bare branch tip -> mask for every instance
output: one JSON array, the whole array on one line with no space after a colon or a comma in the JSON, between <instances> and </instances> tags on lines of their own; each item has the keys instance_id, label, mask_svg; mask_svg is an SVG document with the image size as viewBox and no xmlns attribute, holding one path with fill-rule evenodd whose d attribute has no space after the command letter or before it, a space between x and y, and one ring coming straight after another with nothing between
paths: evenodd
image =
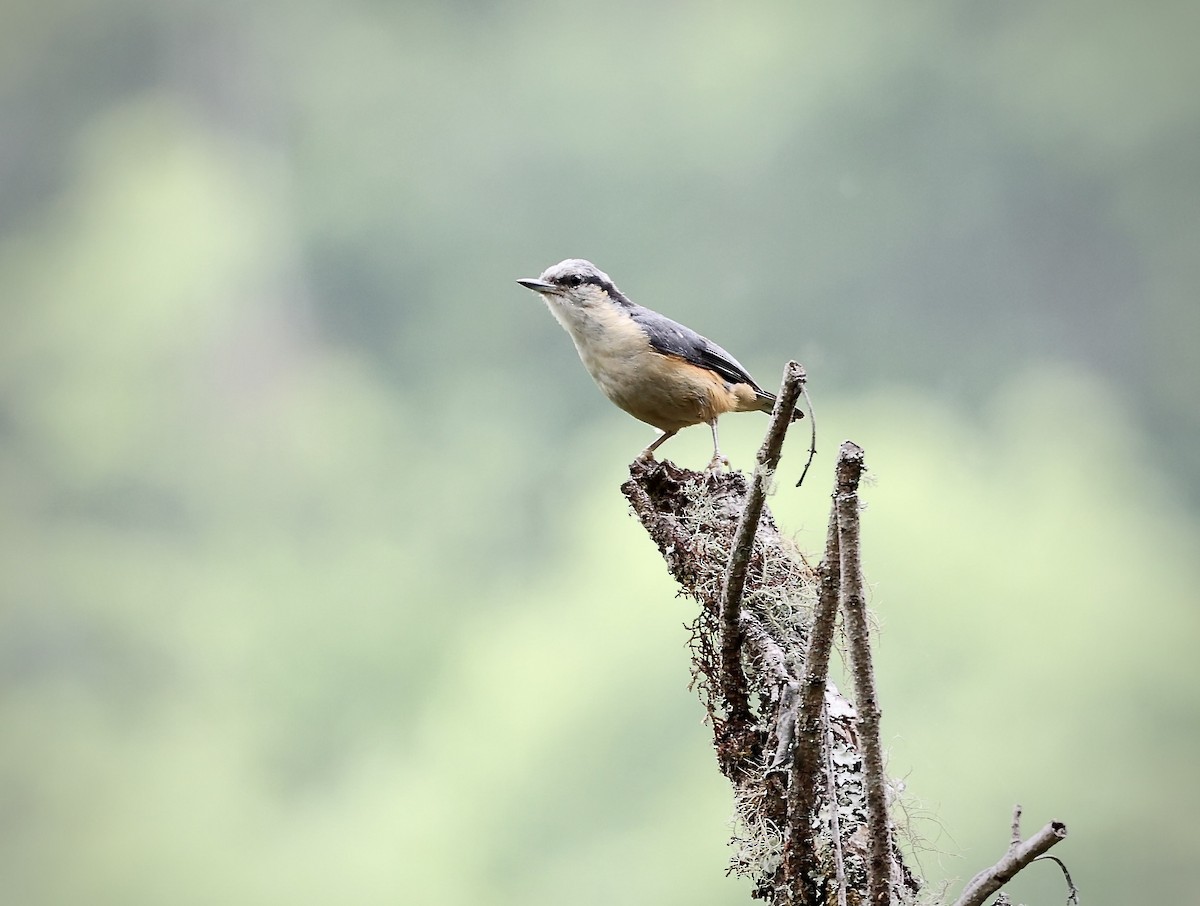
<instances>
[{"instance_id":1,"label":"bare branch tip","mask_svg":"<svg viewBox=\"0 0 1200 906\"><path fill-rule=\"evenodd\" d=\"M841 444L835 469L836 481L836 495L853 495L857 493L862 474L867 468L865 464L865 452L862 447L847 439Z\"/></svg>"},{"instance_id":2,"label":"bare branch tip","mask_svg":"<svg viewBox=\"0 0 1200 906\"><path fill-rule=\"evenodd\" d=\"M861 463L864 459L865 453L863 448L856 443L847 439L840 444L839 453L839 461L849 461Z\"/></svg>"}]
</instances>

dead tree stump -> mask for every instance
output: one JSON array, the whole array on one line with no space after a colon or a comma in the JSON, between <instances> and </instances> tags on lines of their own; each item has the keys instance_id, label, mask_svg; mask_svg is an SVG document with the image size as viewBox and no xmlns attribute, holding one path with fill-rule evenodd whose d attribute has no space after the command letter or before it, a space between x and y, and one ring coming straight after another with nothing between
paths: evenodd
<instances>
[{"instance_id":1,"label":"dead tree stump","mask_svg":"<svg viewBox=\"0 0 1200 906\"><path fill-rule=\"evenodd\" d=\"M781 534L768 509L762 511L749 560L739 617L743 640L742 663L751 704L747 712L730 706L721 675L720 600L738 521L746 506L750 480L742 473L696 473L665 462L634 462L622 491L664 558L672 576L702 607L692 626L693 681L711 722L719 767L734 787L735 829L731 870L753 880L754 896L776 904L867 903L869 848L866 781L855 706L828 682L824 686L819 728L817 772L807 779L815 793L804 816L789 815L789 792L798 742L796 726L807 649L821 578L789 538ZM909 901L919 885L892 841L889 883L895 902ZM806 825L808 834L792 832L797 824Z\"/></svg>"},{"instance_id":2,"label":"dead tree stump","mask_svg":"<svg viewBox=\"0 0 1200 906\"><path fill-rule=\"evenodd\" d=\"M754 473L697 473L663 462L636 460L622 491L683 591L701 605L691 628L692 678L712 727L718 766L734 789L734 853L729 870L752 880L754 897L779 906L898 906L915 903L921 883L905 863L889 813L896 790L884 774L879 705L872 662L860 553L858 486L865 466L863 449L848 440L840 446L824 557L815 569L777 526L764 501L806 373L798 363L789 362ZM1054 821L1024 844L1019 837L1019 805L1013 817L1012 841L1004 859L970 880L954 906L976 906L1066 835L1066 826ZM834 687L827 674L838 614L857 707ZM1076 891L1063 866L1072 899Z\"/></svg>"}]
</instances>

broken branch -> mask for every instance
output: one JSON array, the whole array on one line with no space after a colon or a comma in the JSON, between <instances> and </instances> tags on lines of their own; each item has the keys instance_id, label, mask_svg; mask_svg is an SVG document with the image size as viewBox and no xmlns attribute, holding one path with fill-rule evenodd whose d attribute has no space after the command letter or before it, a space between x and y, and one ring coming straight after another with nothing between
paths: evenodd
<instances>
[{"instance_id":1,"label":"broken branch","mask_svg":"<svg viewBox=\"0 0 1200 906\"><path fill-rule=\"evenodd\" d=\"M1019 872L1067 836L1067 827L1062 822L1052 821L1025 842L1020 841L1020 823L1021 808L1018 804L1014 809L1013 825L1013 836L1006 854L994 865L975 876L967 885L954 906L980 906L993 893L999 890ZM1068 883L1074 894L1074 886L1067 875Z\"/></svg>"},{"instance_id":2,"label":"broken branch","mask_svg":"<svg viewBox=\"0 0 1200 906\"><path fill-rule=\"evenodd\" d=\"M858 729L863 758L867 812L868 852L868 881L867 902L873 906L885 906L890 902L891 854L887 812L887 799L880 732L881 711L878 704L869 641L869 633L860 557L858 484L865 467L863 449L850 441L844 441L840 449L837 465L837 489L835 493L841 569L841 602L859 713Z\"/></svg>"},{"instance_id":3,"label":"broken branch","mask_svg":"<svg viewBox=\"0 0 1200 906\"><path fill-rule=\"evenodd\" d=\"M760 518L764 507L767 481L777 468L781 455L783 441L805 377L804 369L798 362L790 361L785 368L782 386L775 405L767 434L757 456L757 465L752 476L745 504L735 532L733 546L724 579L720 601L720 682L729 710L727 715L734 724L748 721L750 712L746 677L741 663L742 629L740 614L748 567Z\"/></svg>"}]
</instances>

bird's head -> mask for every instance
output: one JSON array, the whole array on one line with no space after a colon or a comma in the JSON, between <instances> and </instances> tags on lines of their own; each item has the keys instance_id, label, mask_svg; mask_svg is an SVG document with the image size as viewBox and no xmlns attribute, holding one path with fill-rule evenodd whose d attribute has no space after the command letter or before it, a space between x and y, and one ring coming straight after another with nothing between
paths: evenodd
<instances>
[{"instance_id":1,"label":"bird's head","mask_svg":"<svg viewBox=\"0 0 1200 906\"><path fill-rule=\"evenodd\" d=\"M537 279L519 279L518 283L541 295L552 307L563 306L586 308L598 305L629 304L606 274L589 261L582 259L567 259L547 268Z\"/></svg>"}]
</instances>

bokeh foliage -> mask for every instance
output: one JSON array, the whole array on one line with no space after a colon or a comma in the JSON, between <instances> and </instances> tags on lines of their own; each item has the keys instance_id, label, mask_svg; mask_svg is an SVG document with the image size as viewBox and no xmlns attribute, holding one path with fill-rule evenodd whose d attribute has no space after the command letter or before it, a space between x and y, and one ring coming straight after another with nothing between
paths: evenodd
<instances>
[{"instance_id":1,"label":"bokeh foliage","mask_svg":"<svg viewBox=\"0 0 1200 906\"><path fill-rule=\"evenodd\" d=\"M18 903L740 903L746 889L721 877L729 805L687 684L683 624L692 617L617 494L625 463L650 434L599 399L555 323L513 281L571 254L594 258L631 295L719 339L770 386L789 356L809 367L823 452L803 492L781 491L771 505L808 550L821 547L832 449L843 436L862 443L877 479L865 518L865 556L880 622L881 693L894 773L906 776L931 880L970 875L1001 852L1011 802L1023 801L1028 822L1067 820L1072 837L1061 849L1089 903L1189 902L1195 850L1200 671L1196 666L1200 468L1197 148L1200 132L1195 4L937 3L922 6L795 4L279 3L13 2L0 13L0 768L0 901ZM745 468L766 423L744 415L722 425L726 451ZM704 430L676 438L663 452L692 467L708 459ZM1049 866L1018 889L1028 902L1057 902L1062 886Z\"/></svg>"}]
</instances>

